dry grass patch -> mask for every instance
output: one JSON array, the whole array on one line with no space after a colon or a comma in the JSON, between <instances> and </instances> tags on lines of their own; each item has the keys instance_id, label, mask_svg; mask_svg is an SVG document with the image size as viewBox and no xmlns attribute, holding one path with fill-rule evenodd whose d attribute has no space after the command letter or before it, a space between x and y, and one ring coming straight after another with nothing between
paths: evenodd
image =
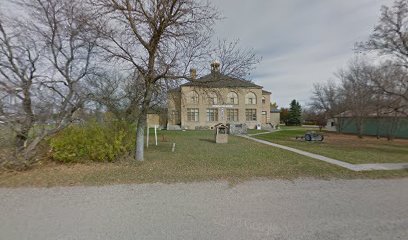
<instances>
[{"instance_id":1,"label":"dry grass patch","mask_svg":"<svg viewBox=\"0 0 408 240\"><path fill-rule=\"evenodd\" d=\"M324 142L308 142L296 140L295 137L304 134L306 130L283 130L281 131L269 134L256 136L256 138L262 139L314 153L355 164L374 163L408 163L408 140L404 139L397 139L390 141L384 138L378 139L374 137L365 137L361 139L353 135L349 135L333 133L324 133L325 137Z\"/></svg>"},{"instance_id":2,"label":"dry grass patch","mask_svg":"<svg viewBox=\"0 0 408 240\"><path fill-rule=\"evenodd\" d=\"M50 161L43 161L28 171L20 172L14 172L6 171L0 172L0 186L5 187L35 186L39 187L116 184L164 182L164 183L215 180L226 180L232 182L237 182L255 178L281 179L312 178L328 179L335 178L391 178L408 176L408 171L381 171L361 173L354 172L313 159L308 158L283 150L237 137L230 137L229 144L214 144L212 131L193 131L181 132L159 131L159 146L150 145L146 153L146 162L133 162L130 158L112 163L61 164ZM176 151L172 154L171 146L174 141L176 145Z\"/></svg>"}]
</instances>

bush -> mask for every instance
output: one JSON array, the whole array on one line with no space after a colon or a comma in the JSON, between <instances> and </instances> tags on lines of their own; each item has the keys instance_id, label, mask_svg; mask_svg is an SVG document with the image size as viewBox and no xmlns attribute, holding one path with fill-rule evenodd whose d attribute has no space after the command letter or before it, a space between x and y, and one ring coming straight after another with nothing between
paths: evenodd
<instances>
[{"instance_id":1,"label":"bush","mask_svg":"<svg viewBox=\"0 0 408 240\"><path fill-rule=\"evenodd\" d=\"M0 149L9 148L14 147L15 137L15 135L11 128L10 129L7 125L3 124L0 121Z\"/></svg>"},{"instance_id":2,"label":"bush","mask_svg":"<svg viewBox=\"0 0 408 240\"><path fill-rule=\"evenodd\" d=\"M98 162L109 161L113 161L122 155L130 151L134 144L134 128L128 124L122 123L118 123L100 124L95 122L91 122L81 126L78 125L69 127L59 133L50 140L52 158L58 161L65 162L83 162L89 160Z\"/></svg>"}]
</instances>

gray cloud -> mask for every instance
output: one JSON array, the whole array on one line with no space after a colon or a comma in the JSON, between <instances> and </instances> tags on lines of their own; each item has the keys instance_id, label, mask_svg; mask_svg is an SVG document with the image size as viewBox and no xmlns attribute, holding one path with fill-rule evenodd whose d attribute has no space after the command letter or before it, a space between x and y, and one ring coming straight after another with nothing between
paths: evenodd
<instances>
[{"instance_id":1,"label":"gray cloud","mask_svg":"<svg viewBox=\"0 0 408 240\"><path fill-rule=\"evenodd\" d=\"M353 55L354 42L366 40L379 18L381 5L391 5L393 0L289 0L259 0L247 1L225 0L212 0L222 13L225 18L216 27L217 35L223 38L239 38L243 47L253 48L264 59L252 75L253 80L272 92L272 101L276 101L281 106L287 106L291 100L295 98L304 104L310 100L313 83L325 81L333 76L337 69L344 66Z\"/></svg>"},{"instance_id":2,"label":"gray cloud","mask_svg":"<svg viewBox=\"0 0 408 240\"><path fill-rule=\"evenodd\" d=\"M295 98L304 104L310 100L313 83L325 81L333 76L337 69L345 65L353 55L353 47L355 42L366 40L378 20L381 5L391 5L394 0L239 0L211 0L219 9L225 18L216 25L216 33L221 38L234 39L239 38L243 47L248 48L254 48L258 55L263 56L263 61L252 74L252 79L272 92L272 101L276 101L281 106L287 106L291 100ZM8 7L9 0L0 0L0 10L16 10Z\"/></svg>"}]
</instances>

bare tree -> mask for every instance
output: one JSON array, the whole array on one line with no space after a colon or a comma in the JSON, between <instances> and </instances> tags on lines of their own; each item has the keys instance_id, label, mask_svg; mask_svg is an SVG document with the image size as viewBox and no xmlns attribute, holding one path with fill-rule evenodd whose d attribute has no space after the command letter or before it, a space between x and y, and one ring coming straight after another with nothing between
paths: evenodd
<instances>
[{"instance_id":1,"label":"bare tree","mask_svg":"<svg viewBox=\"0 0 408 240\"><path fill-rule=\"evenodd\" d=\"M394 95L408 103L408 80L406 72L408 69L408 0L396 0L392 7L382 6L381 12L381 16L378 23L375 27L367 42L360 43L356 44L356 50L367 52L374 52L389 59L382 67L382 71L393 78L383 79L373 82L378 89L389 95Z\"/></svg>"},{"instance_id":2,"label":"bare tree","mask_svg":"<svg viewBox=\"0 0 408 240\"><path fill-rule=\"evenodd\" d=\"M256 65L259 64L262 58L257 56L253 49L241 49L239 46L239 39L232 42L228 42L227 40L218 40L218 44L213 53L212 58L220 61L221 68L220 71L222 74L243 79L247 78L250 72L254 70Z\"/></svg>"},{"instance_id":3,"label":"bare tree","mask_svg":"<svg viewBox=\"0 0 408 240\"><path fill-rule=\"evenodd\" d=\"M374 94L378 95L381 102L382 107L388 109L399 114L408 115L408 71L403 67L394 65L392 61L386 61L377 66L371 66L373 69L374 74L369 78L369 86Z\"/></svg>"},{"instance_id":4,"label":"bare tree","mask_svg":"<svg viewBox=\"0 0 408 240\"><path fill-rule=\"evenodd\" d=\"M107 111L113 114L117 120L133 122L137 119L139 107L143 97L141 94L143 92L140 82L133 80L138 78L132 74L126 75L113 70L111 71L103 71L88 77L87 82L89 83L88 94L88 99L98 103L106 107Z\"/></svg>"},{"instance_id":5,"label":"bare tree","mask_svg":"<svg viewBox=\"0 0 408 240\"><path fill-rule=\"evenodd\" d=\"M136 160L144 160L144 129L146 125L147 113L151 105L155 89L160 81L179 78L187 75L189 67L205 55L204 49L209 46L209 33L218 15L214 8L208 3L189 0L161 0L157 1L143 0L102 0L100 1L91 1L96 11L100 13L100 24L97 29L104 35L105 41L101 46L107 54L108 58L116 60L130 69L138 73L139 79L144 85L143 99L140 105L140 114L137 125Z\"/></svg>"},{"instance_id":6,"label":"bare tree","mask_svg":"<svg viewBox=\"0 0 408 240\"><path fill-rule=\"evenodd\" d=\"M311 103L309 104L313 111L320 112L324 112L327 118L333 118L337 115L345 111L346 107L344 104L344 97L340 94L339 90L339 86L332 80L331 80L324 84L314 84L314 89Z\"/></svg>"},{"instance_id":7,"label":"bare tree","mask_svg":"<svg viewBox=\"0 0 408 240\"><path fill-rule=\"evenodd\" d=\"M357 43L357 50L368 51L374 51L381 55L389 56L397 63L401 66L408 67L408 43L407 39L408 17L408 0L396 0L392 7L382 6L381 11L381 16L377 25L375 26L374 31L370 36L368 41L364 43Z\"/></svg>"},{"instance_id":8,"label":"bare tree","mask_svg":"<svg viewBox=\"0 0 408 240\"><path fill-rule=\"evenodd\" d=\"M87 34L90 18L80 0L69 1L59 0L22 0L17 3L28 14L29 18L12 19L16 26L8 26L9 34L3 25L2 31L3 35L0 48L6 53L2 56L2 64L0 70L9 84L14 83L11 87L4 84L5 88L14 93L21 102L18 115L8 116L8 122L21 124L21 127L15 127L17 135L17 146L25 159L29 159L33 154L39 143L45 138L56 133L70 124L73 114L82 106L84 99L82 95L82 83L84 78L93 72L92 58L95 54L96 36ZM29 138L29 133L34 136Z\"/></svg>"},{"instance_id":9,"label":"bare tree","mask_svg":"<svg viewBox=\"0 0 408 240\"><path fill-rule=\"evenodd\" d=\"M365 119L372 113L375 111L375 97L371 89L367 87L370 80L371 73L370 75L371 68L367 66L365 62L357 59L350 62L347 68L348 69L340 70L338 76L341 81L341 87L340 89L341 93L344 97L344 103L352 117L355 121L356 125L357 133L360 138L363 136L364 124Z\"/></svg>"},{"instance_id":10,"label":"bare tree","mask_svg":"<svg viewBox=\"0 0 408 240\"><path fill-rule=\"evenodd\" d=\"M0 84L3 94L9 97L15 97L20 104L20 108L16 111L15 106L9 106L7 111L2 110L3 119L12 127L16 134L16 146L19 151L25 147L29 132L33 127L35 118L32 103L33 86L38 78L38 69L40 54L40 50L37 45L35 40L28 34L19 26L15 26L11 25L11 21L6 21L4 16L0 17L0 71L1 79ZM15 105L16 103L8 105Z\"/></svg>"}]
</instances>

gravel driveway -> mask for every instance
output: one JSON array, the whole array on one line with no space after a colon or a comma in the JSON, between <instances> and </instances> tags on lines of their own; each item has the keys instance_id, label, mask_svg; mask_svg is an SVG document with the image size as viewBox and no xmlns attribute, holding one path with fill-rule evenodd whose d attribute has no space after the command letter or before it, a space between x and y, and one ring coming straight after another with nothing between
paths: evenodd
<instances>
[{"instance_id":1,"label":"gravel driveway","mask_svg":"<svg viewBox=\"0 0 408 240\"><path fill-rule=\"evenodd\" d=\"M224 182L209 182L182 184L158 184L124 185L97 187L78 187L39 189L0 189L0 239L9 240L36 239L40 240L97 239L311 239L408 239L408 179L390 180L335 180L327 181L308 179L291 182L279 180L251 181L232 186Z\"/></svg>"}]
</instances>

